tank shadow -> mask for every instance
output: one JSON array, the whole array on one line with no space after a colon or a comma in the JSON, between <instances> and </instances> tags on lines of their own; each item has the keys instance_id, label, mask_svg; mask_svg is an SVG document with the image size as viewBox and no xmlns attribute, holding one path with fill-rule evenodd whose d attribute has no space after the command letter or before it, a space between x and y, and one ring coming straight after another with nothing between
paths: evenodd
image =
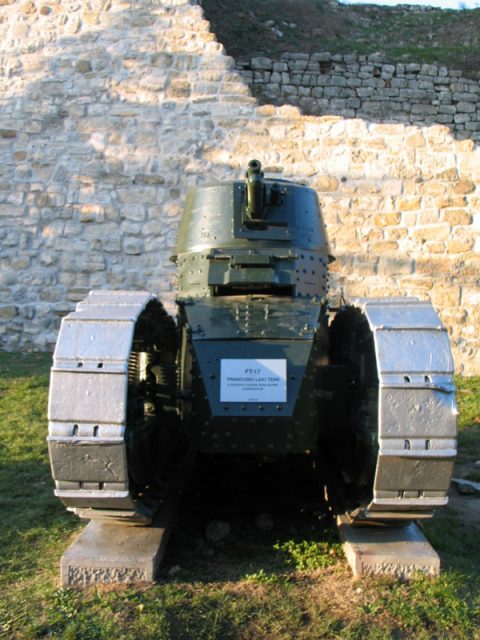
<instances>
[{"instance_id":1,"label":"tank shadow","mask_svg":"<svg viewBox=\"0 0 480 640\"><path fill-rule=\"evenodd\" d=\"M203 582L265 578L274 580L281 575L290 573L298 567L288 549L298 548L299 553L296 562L300 562L301 549L312 543L323 543L327 546L338 544L336 529L323 497L323 489L320 477L307 460L293 457L279 460L253 460L246 456L205 456L198 459L192 478L182 500L178 521L171 538L159 579L183 580L187 578Z\"/></svg>"}]
</instances>

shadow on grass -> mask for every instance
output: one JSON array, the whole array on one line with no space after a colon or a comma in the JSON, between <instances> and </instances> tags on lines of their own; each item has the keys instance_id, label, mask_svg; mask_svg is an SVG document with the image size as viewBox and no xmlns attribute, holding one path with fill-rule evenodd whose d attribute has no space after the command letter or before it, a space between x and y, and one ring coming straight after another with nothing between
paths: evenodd
<instances>
[{"instance_id":1,"label":"shadow on grass","mask_svg":"<svg viewBox=\"0 0 480 640\"><path fill-rule=\"evenodd\" d=\"M318 477L308 464L301 460L259 461L239 457L235 458L207 458L199 461L182 502L179 519L171 539L160 578L166 578L174 566L180 580L185 578L207 582L234 581L248 577L263 582L296 569L303 560L322 566L322 554L327 554L338 545L337 533L323 498L323 491ZM214 540L217 521L223 523L228 532L219 540ZM289 552L284 548L290 544Z\"/></svg>"},{"instance_id":2,"label":"shadow on grass","mask_svg":"<svg viewBox=\"0 0 480 640\"><path fill-rule=\"evenodd\" d=\"M0 378L13 379L25 377L35 376L40 374L44 376L48 375L49 369L52 363L52 353L38 352L23 353L15 352L11 353L7 352L0 352Z\"/></svg>"},{"instance_id":3,"label":"shadow on grass","mask_svg":"<svg viewBox=\"0 0 480 640\"><path fill-rule=\"evenodd\" d=\"M468 514L468 501L466 510L463 504L459 509L454 499L448 507L435 514L434 518L423 525L424 531L432 545L441 557L441 570L459 572L472 577L480 588L480 555L478 551L478 542L480 538L480 521L477 513L476 518L472 507L471 518ZM471 501L479 501L476 497L470 496ZM452 495L455 490L451 489Z\"/></svg>"},{"instance_id":4,"label":"shadow on grass","mask_svg":"<svg viewBox=\"0 0 480 640\"><path fill-rule=\"evenodd\" d=\"M59 501L54 497L49 465L45 462L35 461L17 462L10 464L3 464L0 470L0 511L2 515L0 522L0 575L4 581L17 580L23 575L29 575L49 557L57 555L61 549L66 548L69 537L78 525L78 520L69 515Z\"/></svg>"}]
</instances>

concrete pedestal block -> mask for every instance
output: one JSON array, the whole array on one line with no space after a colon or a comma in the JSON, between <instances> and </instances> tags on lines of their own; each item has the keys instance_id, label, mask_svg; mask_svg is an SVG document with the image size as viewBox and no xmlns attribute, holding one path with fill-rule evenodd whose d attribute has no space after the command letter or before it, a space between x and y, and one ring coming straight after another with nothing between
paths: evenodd
<instances>
[{"instance_id":1,"label":"concrete pedestal block","mask_svg":"<svg viewBox=\"0 0 480 640\"><path fill-rule=\"evenodd\" d=\"M433 576L440 575L440 558L415 523L400 527L353 526L344 515L336 518L345 554L355 576L384 575L391 575L401 579L409 579L419 572Z\"/></svg>"},{"instance_id":2,"label":"concrete pedestal block","mask_svg":"<svg viewBox=\"0 0 480 640\"><path fill-rule=\"evenodd\" d=\"M173 522L163 521L148 527L138 527L91 520L61 559L61 581L64 586L78 586L83 587L96 584L111 583L152 582L164 554L169 535L173 526Z\"/></svg>"},{"instance_id":3,"label":"concrete pedestal block","mask_svg":"<svg viewBox=\"0 0 480 640\"><path fill-rule=\"evenodd\" d=\"M61 581L64 586L76 586L83 587L96 584L146 583L154 581L157 570L163 558L170 535L176 522L182 494L189 481L194 462L194 454L191 450L184 457L172 475L169 491L158 512L151 526L134 526L106 519L101 512L97 512L98 519L90 521L78 537L64 554L61 560Z\"/></svg>"}]
</instances>

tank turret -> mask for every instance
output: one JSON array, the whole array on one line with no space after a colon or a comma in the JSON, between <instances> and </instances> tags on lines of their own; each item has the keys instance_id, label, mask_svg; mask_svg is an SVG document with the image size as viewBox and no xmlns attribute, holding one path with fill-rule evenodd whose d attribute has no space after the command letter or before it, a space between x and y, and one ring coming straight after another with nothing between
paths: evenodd
<instances>
[{"instance_id":1,"label":"tank turret","mask_svg":"<svg viewBox=\"0 0 480 640\"><path fill-rule=\"evenodd\" d=\"M198 297L236 295L251 292L309 298L324 296L327 292L328 264L332 258L316 192L302 185L285 181L264 179L260 162L253 160L249 163L245 181L211 184L195 188L188 192L173 258L177 262L179 295Z\"/></svg>"}]
</instances>

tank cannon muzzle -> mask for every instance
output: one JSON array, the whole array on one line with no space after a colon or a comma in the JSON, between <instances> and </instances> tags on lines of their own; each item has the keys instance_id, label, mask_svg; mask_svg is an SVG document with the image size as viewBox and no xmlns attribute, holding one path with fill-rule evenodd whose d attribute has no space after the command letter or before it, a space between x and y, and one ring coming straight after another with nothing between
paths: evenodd
<instances>
[{"instance_id":1,"label":"tank cannon muzzle","mask_svg":"<svg viewBox=\"0 0 480 640\"><path fill-rule=\"evenodd\" d=\"M246 213L248 218L252 220L260 220L264 218L265 202L265 186L261 162L257 160L250 160L246 173L247 198Z\"/></svg>"}]
</instances>

